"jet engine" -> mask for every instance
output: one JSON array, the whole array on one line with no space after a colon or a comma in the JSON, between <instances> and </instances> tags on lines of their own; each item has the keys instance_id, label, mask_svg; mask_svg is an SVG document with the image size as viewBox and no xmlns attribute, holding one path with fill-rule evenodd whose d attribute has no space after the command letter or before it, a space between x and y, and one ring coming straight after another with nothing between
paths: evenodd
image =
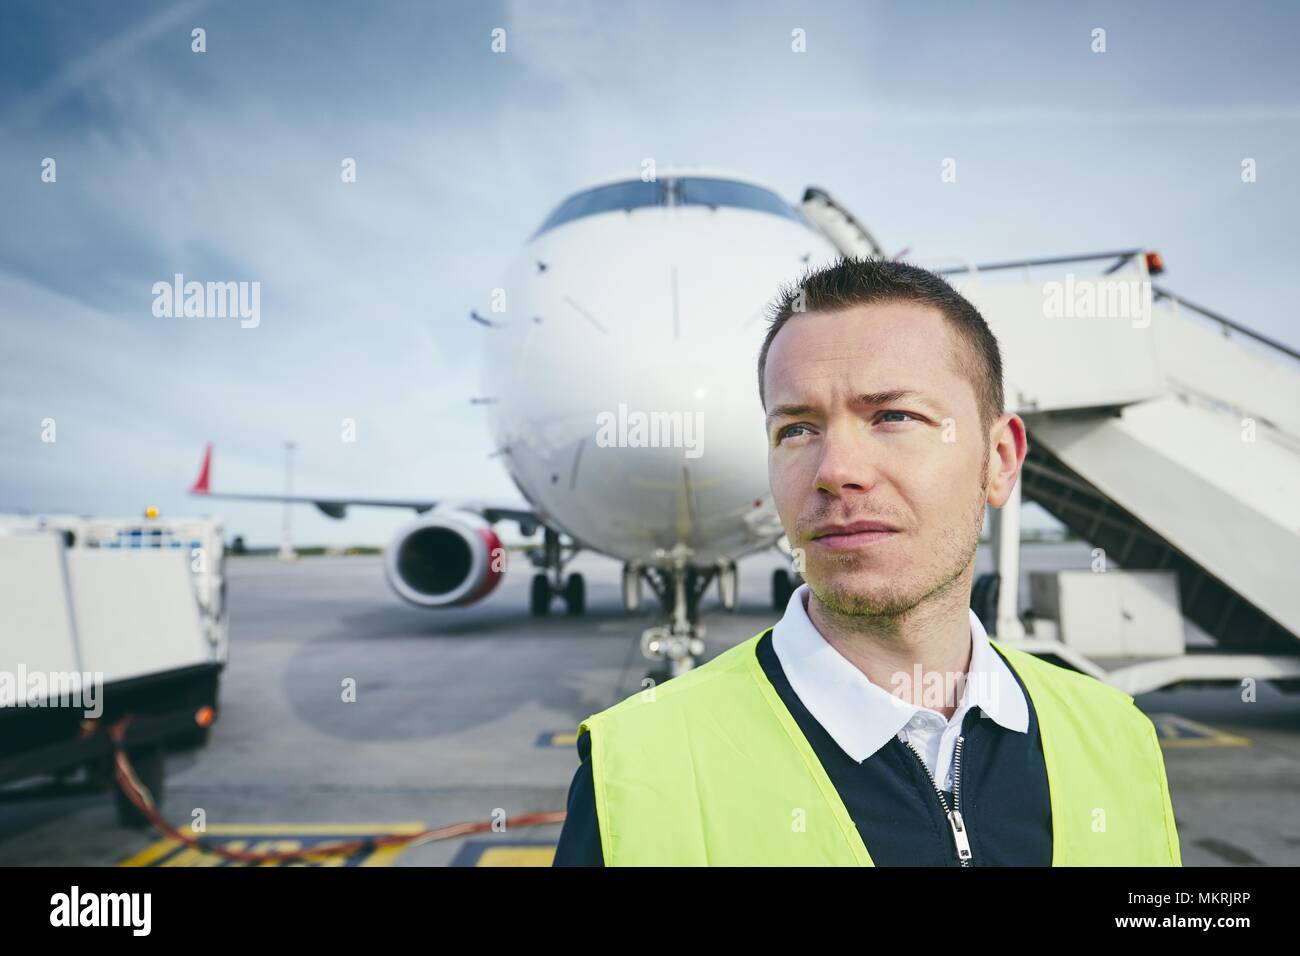
<instances>
[{"instance_id":1,"label":"jet engine","mask_svg":"<svg viewBox=\"0 0 1300 956\"><path fill-rule=\"evenodd\" d=\"M505 571L505 551L490 523L475 514L458 511L435 511L399 529L385 553L384 566L389 584L398 595L410 603L423 607L465 606L481 600L495 588Z\"/></svg>"}]
</instances>

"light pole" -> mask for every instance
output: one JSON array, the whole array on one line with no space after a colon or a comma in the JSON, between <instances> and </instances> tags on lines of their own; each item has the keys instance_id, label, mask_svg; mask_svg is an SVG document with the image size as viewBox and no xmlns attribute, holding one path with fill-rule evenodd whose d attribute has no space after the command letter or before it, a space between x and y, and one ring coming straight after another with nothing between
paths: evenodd
<instances>
[{"instance_id":1,"label":"light pole","mask_svg":"<svg viewBox=\"0 0 1300 956\"><path fill-rule=\"evenodd\" d=\"M292 503L286 500L284 506L284 510L281 541L278 556L280 560L291 561L296 559L296 554L293 549L291 543L290 524ZM286 462L285 495L286 499L292 497L292 452L296 447L296 443L286 440L283 445L286 453Z\"/></svg>"}]
</instances>

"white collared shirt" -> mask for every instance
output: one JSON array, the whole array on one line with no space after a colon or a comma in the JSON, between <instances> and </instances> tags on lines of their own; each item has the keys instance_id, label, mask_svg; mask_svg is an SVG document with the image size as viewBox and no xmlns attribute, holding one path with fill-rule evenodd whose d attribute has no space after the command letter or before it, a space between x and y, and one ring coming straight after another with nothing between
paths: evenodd
<instances>
[{"instance_id":1,"label":"white collared shirt","mask_svg":"<svg viewBox=\"0 0 1300 956\"><path fill-rule=\"evenodd\" d=\"M913 745L920 753L941 789L952 790L951 763L965 714L974 706L1009 730L1024 733L1028 731L1028 706L1022 691L1003 658L994 650L978 617L970 610L971 657L961 699L951 719L946 719L935 709L913 704L875 684L822 637L809 618L806 604L810 590L806 582L794 591L783 616L773 628L773 646L785 674L799 700L845 753L860 764L875 753L894 736Z\"/></svg>"}]
</instances>

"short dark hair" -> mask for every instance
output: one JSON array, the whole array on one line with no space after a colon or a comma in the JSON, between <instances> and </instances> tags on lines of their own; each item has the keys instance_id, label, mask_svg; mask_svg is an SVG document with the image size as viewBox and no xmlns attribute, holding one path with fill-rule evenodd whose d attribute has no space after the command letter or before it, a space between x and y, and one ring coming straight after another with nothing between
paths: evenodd
<instances>
[{"instance_id":1,"label":"short dark hair","mask_svg":"<svg viewBox=\"0 0 1300 956\"><path fill-rule=\"evenodd\" d=\"M953 358L958 369L973 385L985 430L1004 410L1001 354L997 340L976 308L938 274L911 264L877 258L844 258L829 266L808 270L803 277L782 287L769 309L770 324L758 358L759 394L765 409L765 364L773 340L789 319L798 314L838 311L860 305L898 301L919 303L937 308L967 348Z\"/></svg>"}]
</instances>

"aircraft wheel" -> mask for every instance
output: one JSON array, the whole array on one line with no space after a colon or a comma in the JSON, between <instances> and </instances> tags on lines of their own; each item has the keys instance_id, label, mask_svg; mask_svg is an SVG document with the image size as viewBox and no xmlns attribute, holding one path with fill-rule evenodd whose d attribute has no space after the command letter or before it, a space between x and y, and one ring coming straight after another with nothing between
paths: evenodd
<instances>
[{"instance_id":1,"label":"aircraft wheel","mask_svg":"<svg viewBox=\"0 0 1300 956\"><path fill-rule=\"evenodd\" d=\"M585 582L583 576L579 573L569 574L565 585L564 596L567 612L571 616L582 615L585 611Z\"/></svg>"},{"instance_id":2,"label":"aircraft wheel","mask_svg":"<svg viewBox=\"0 0 1300 956\"><path fill-rule=\"evenodd\" d=\"M539 573L533 576L530 595L530 611L533 616L544 616L548 614L552 597L550 585L545 574Z\"/></svg>"},{"instance_id":3,"label":"aircraft wheel","mask_svg":"<svg viewBox=\"0 0 1300 956\"><path fill-rule=\"evenodd\" d=\"M773 570L772 581L772 593L773 609L778 612L784 611L795 589L795 585L790 574L783 569Z\"/></svg>"}]
</instances>

